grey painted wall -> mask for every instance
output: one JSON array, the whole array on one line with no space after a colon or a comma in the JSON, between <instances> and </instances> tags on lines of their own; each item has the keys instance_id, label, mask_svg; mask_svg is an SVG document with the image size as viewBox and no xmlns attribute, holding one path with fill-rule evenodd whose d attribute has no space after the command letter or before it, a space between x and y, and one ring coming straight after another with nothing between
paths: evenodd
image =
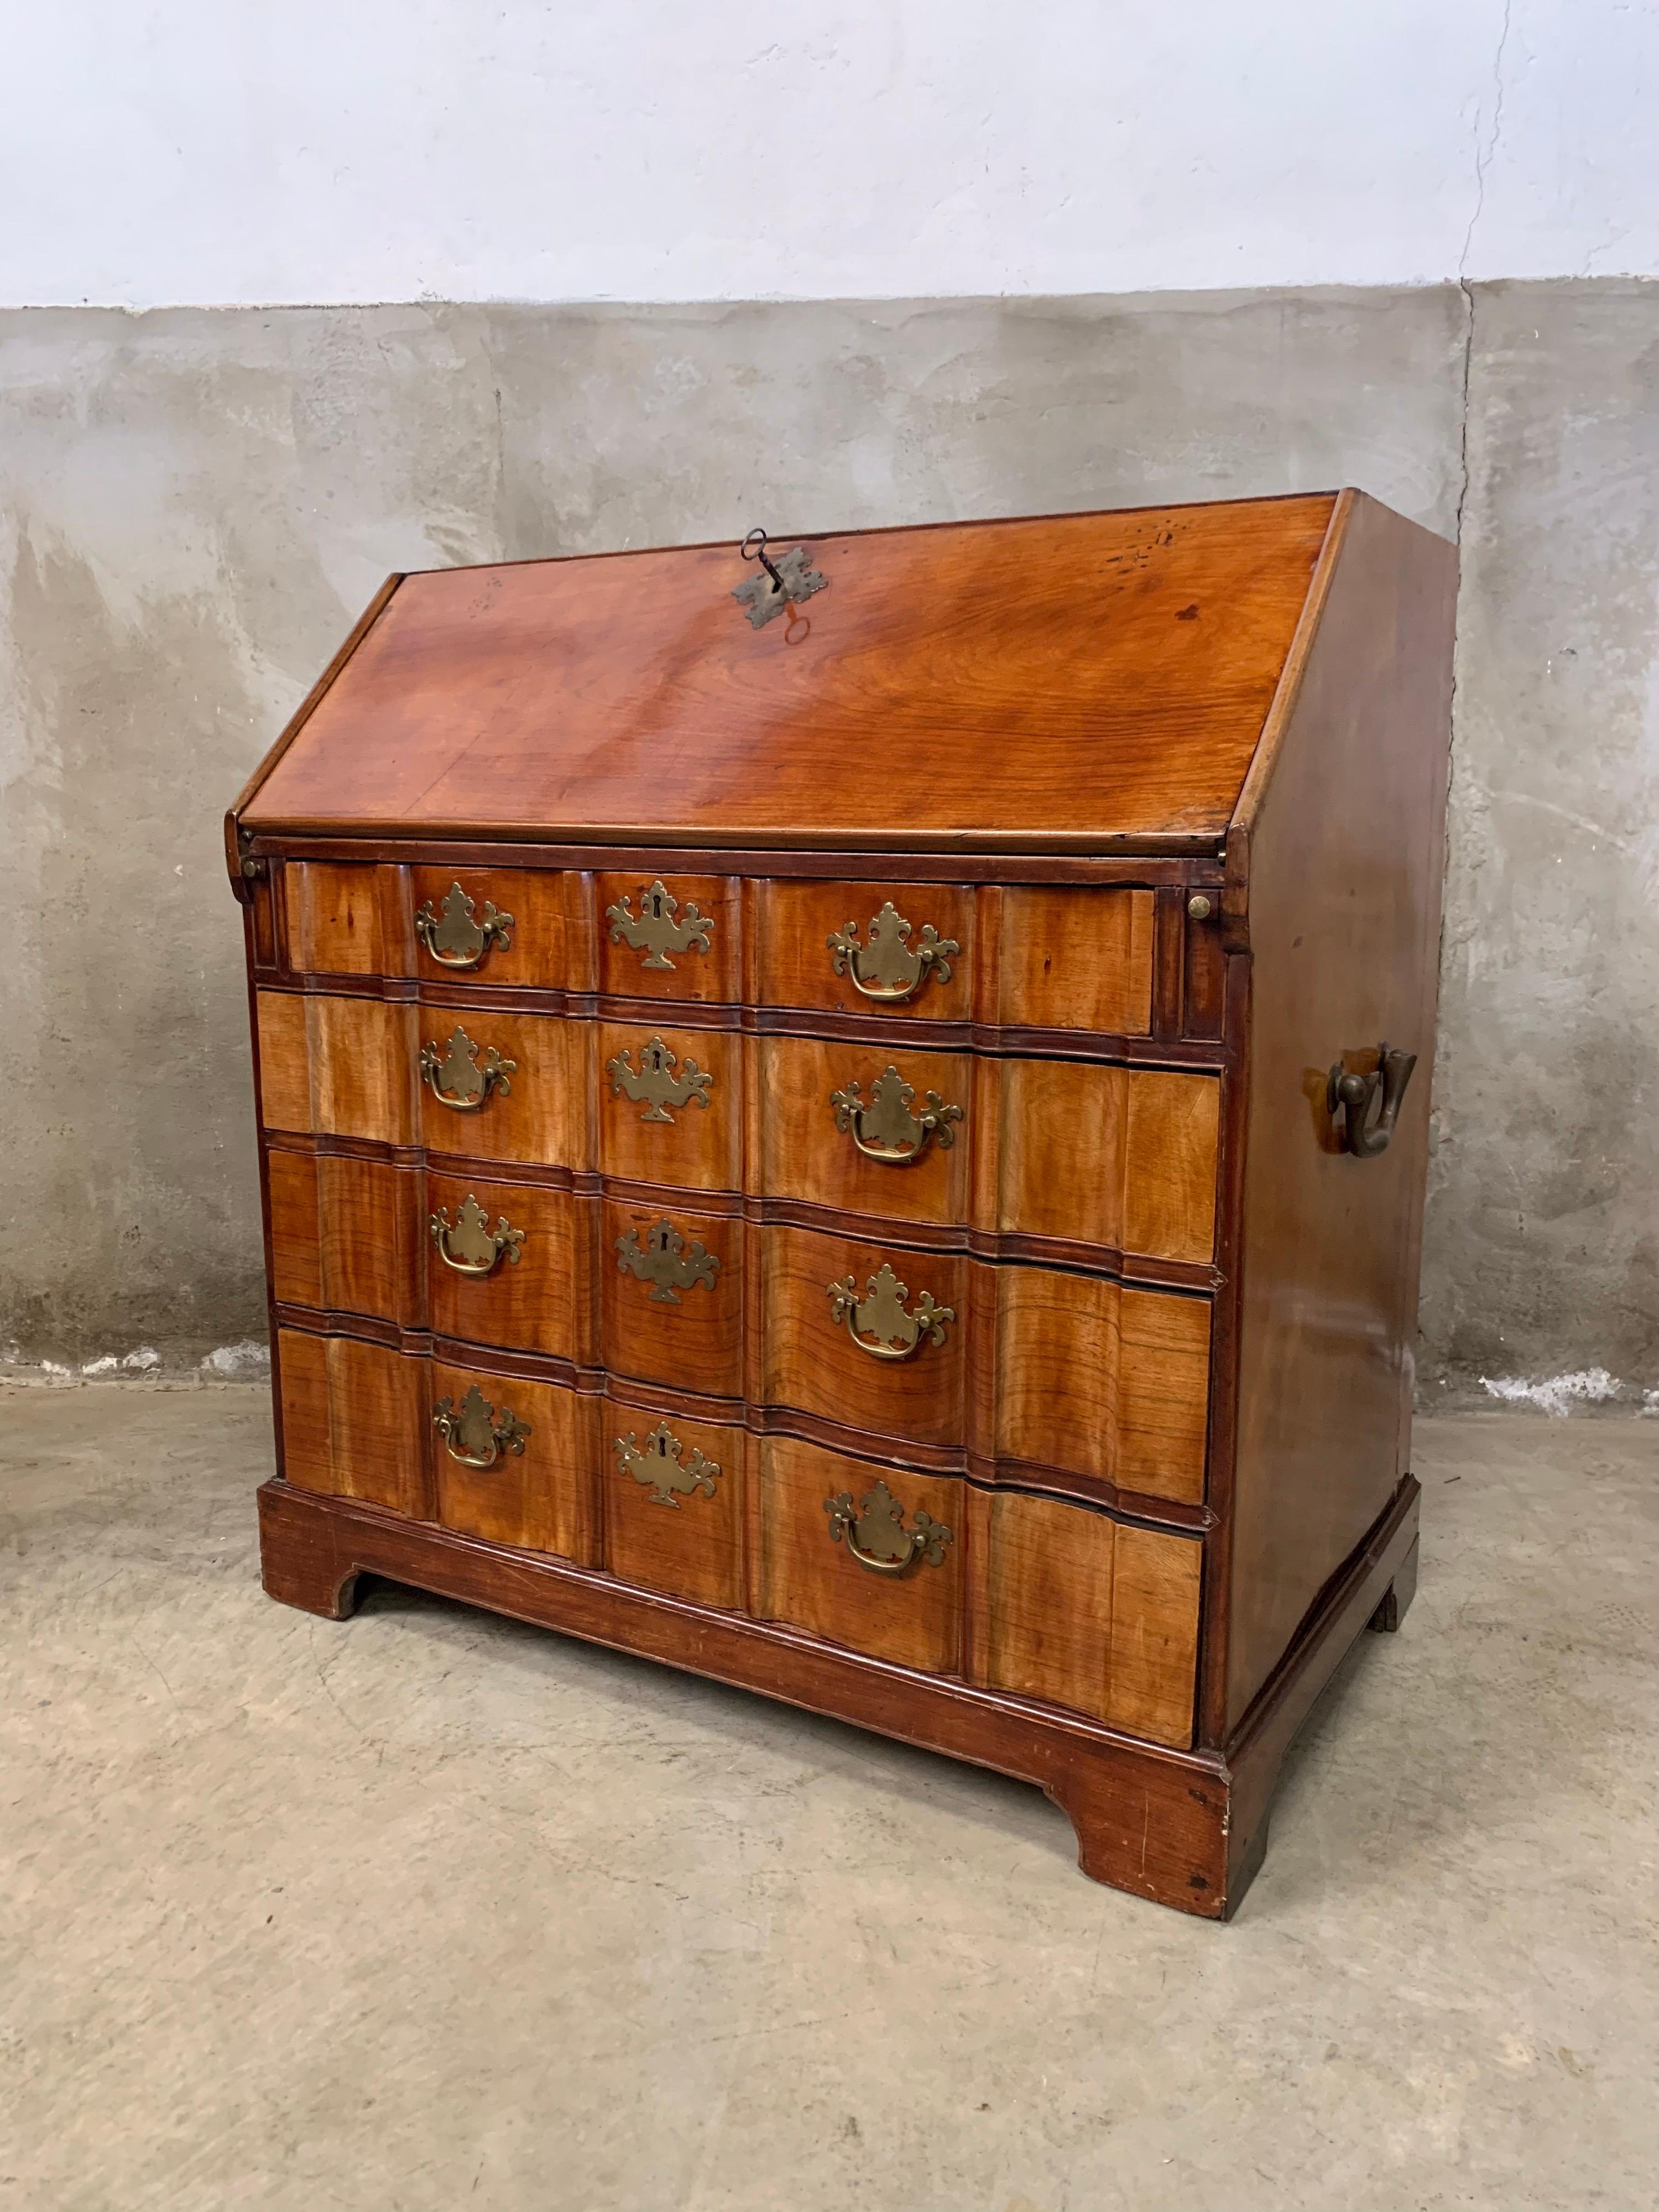
<instances>
[{"instance_id":1,"label":"grey painted wall","mask_svg":"<svg viewBox=\"0 0 1659 2212\"><path fill-rule=\"evenodd\" d=\"M0 471L4 472L0 763L7 952L0 965L0 1352L76 1365L152 1346L171 1364L264 1330L240 927L219 859L220 812L388 569L792 530L1358 485L1464 544L1451 874L1422 1352L1428 1394L1601 1366L1632 1387L1659 1382L1655 1257L1659 711L1659 285L1607 283L908 305L793 304L724 307L33 310L0 315Z\"/></svg>"}]
</instances>

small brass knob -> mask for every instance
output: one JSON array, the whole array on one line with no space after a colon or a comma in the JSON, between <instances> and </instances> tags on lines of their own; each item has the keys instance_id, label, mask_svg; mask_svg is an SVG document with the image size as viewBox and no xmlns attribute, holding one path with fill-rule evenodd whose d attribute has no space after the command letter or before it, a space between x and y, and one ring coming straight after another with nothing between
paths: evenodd
<instances>
[{"instance_id":1,"label":"small brass knob","mask_svg":"<svg viewBox=\"0 0 1659 2212\"><path fill-rule=\"evenodd\" d=\"M1208 896L1202 894L1194 894L1188 902L1188 912L1190 918L1198 921L1203 921L1210 917L1213 910L1212 902Z\"/></svg>"}]
</instances>

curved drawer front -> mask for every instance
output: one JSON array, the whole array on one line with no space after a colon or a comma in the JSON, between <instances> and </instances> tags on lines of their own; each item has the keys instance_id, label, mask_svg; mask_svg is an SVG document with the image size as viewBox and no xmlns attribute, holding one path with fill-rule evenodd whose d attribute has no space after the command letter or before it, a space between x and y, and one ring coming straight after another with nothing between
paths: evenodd
<instances>
[{"instance_id":1,"label":"curved drawer front","mask_svg":"<svg viewBox=\"0 0 1659 2212\"><path fill-rule=\"evenodd\" d=\"M737 1192L743 1185L743 1038L732 1031L606 1021L598 1024L594 1078L599 1165L609 1176L681 1188Z\"/></svg>"},{"instance_id":2,"label":"curved drawer front","mask_svg":"<svg viewBox=\"0 0 1659 2212\"><path fill-rule=\"evenodd\" d=\"M739 878L666 869L578 871L476 867L463 860L411 866L295 860L283 866L280 905L287 964L296 974L394 977L689 1004L765 1006L929 1025L954 1022L1134 1038L1151 1031L1154 895L1144 889L759 878L751 885L751 944L744 945L744 888Z\"/></svg>"},{"instance_id":3,"label":"curved drawer front","mask_svg":"<svg viewBox=\"0 0 1659 2212\"><path fill-rule=\"evenodd\" d=\"M1137 1527L1087 1506L1018 1490L994 1490L778 1435L761 1437L652 1404L647 1392L619 1398L334 1335L284 1328L276 1338L286 1478L298 1487L356 1498L509 1548L553 1554L703 1605L750 1613L902 1666L950 1675L1086 1712L1148 1740L1175 1745L1191 1741L1201 1550L1198 1538Z\"/></svg>"},{"instance_id":4,"label":"curved drawer front","mask_svg":"<svg viewBox=\"0 0 1659 2212\"><path fill-rule=\"evenodd\" d=\"M777 1224L751 1230L734 1213L608 1198L532 1184L272 1146L268 1151L276 1297L283 1306L366 1317L477 1345L529 1352L698 1397L742 1400L887 1443L966 1451L1014 1467L1052 1470L1113 1492L1197 1504L1205 1497L1212 1310L1208 1297L1134 1288L1086 1273L914 1250Z\"/></svg>"}]
</instances>

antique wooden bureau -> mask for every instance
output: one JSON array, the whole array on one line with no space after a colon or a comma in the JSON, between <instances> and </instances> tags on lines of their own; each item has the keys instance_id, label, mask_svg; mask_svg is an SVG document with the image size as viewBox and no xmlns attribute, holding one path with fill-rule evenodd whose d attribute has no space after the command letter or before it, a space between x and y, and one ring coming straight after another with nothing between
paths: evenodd
<instances>
[{"instance_id":1,"label":"antique wooden bureau","mask_svg":"<svg viewBox=\"0 0 1659 2212\"><path fill-rule=\"evenodd\" d=\"M763 1692L1038 1783L1073 1818L1088 1874L1201 1915L1230 1914L1261 1856L1271 1789L1289 1739L1358 1631L1395 1624L1414 1583L1418 1491L1407 1462L1437 945L1455 562L1448 545L1357 493L724 544L392 577L228 817L228 858L246 921L281 1470L259 1492L265 1583L276 1598L339 1618L362 1573L383 1575Z\"/></svg>"}]
</instances>

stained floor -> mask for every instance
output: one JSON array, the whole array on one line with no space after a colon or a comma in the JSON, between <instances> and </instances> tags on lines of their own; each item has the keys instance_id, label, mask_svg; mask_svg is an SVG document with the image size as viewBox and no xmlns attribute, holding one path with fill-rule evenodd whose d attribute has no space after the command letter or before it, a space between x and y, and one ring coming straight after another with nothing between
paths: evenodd
<instances>
[{"instance_id":1,"label":"stained floor","mask_svg":"<svg viewBox=\"0 0 1659 2212\"><path fill-rule=\"evenodd\" d=\"M343 1626L275 1607L258 1588L251 1494L270 1455L262 1392L112 1385L1 1392L0 2205L43 2212L1430 2212L1430 2208L1650 2208L1659 2166L1659 1973L1655 1972L1659 1423L1488 1415L1421 1423L1416 1462L1425 1487L1422 1584L1399 1636L1361 1638L1292 1755L1265 1865L1237 1920L1218 1928L1094 1887L1076 1872L1068 1825L1037 1791L647 1665L384 1585Z\"/></svg>"}]
</instances>

